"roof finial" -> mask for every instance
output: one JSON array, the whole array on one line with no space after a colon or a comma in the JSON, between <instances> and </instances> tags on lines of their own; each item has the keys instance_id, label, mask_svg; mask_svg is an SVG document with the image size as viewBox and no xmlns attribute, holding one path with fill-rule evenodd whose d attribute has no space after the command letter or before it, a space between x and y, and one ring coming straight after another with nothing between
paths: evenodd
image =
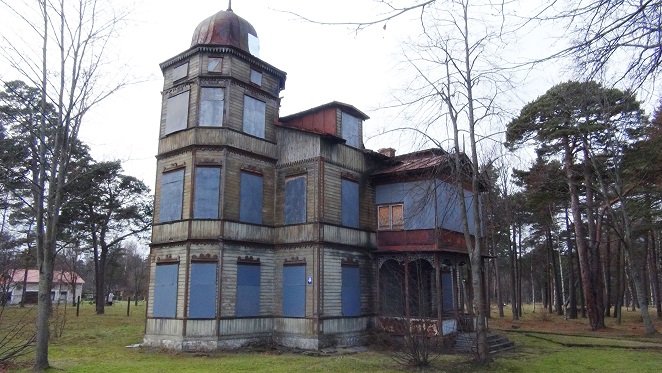
<instances>
[{"instance_id":1,"label":"roof finial","mask_svg":"<svg viewBox=\"0 0 662 373\"><path fill-rule=\"evenodd\" d=\"M233 1L229 0L228 4L228 8L227 11L232 11L232 5L231 7L232 2Z\"/></svg>"}]
</instances>

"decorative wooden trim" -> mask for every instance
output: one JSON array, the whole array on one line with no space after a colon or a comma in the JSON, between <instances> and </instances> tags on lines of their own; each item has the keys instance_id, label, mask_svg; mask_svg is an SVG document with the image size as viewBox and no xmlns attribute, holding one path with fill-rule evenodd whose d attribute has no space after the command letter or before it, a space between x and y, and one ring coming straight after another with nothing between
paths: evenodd
<instances>
[{"instance_id":1,"label":"decorative wooden trim","mask_svg":"<svg viewBox=\"0 0 662 373\"><path fill-rule=\"evenodd\" d=\"M301 264L305 265L306 263L306 258L299 258L298 256L296 257L286 258L284 261L283 265L287 266L288 265L301 265Z\"/></svg>"},{"instance_id":2,"label":"decorative wooden trim","mask_svg":"<svg viewBox=\"0 0 662 373\"><path fill-rule=\"evenodd\" d=\"M182 79L182 83L174 86L168 90L164 91L163 96L167 99L177 95L191 90L192 84L188 82L184 83Z\"/></svg>"},{"instance_id":3,"label":"decorative wooden trim","mask_svg":"<svg viewBox=\"0 0 662 373\"><path fill-rule=\"evenodd\" d=\"M263 170L255 166L251 165L244 165L246 166L241 167L240 171L245 172L256 174L256 175L263 176L264 174Z\"/></svg>"},{"instance_id":4,"label":"decorative wooden trim","mask_svg":"<svg viewBox=\"0 0 662 373\"><path fill-rule=\"evenodd\" d=\"M286 180L289 179L303 176L307 176L308 172L308 170L304 168L298 167L293 169L292 169L285 173L284 172L284 177Z\"/></svg>"},{"instance_id":5,"label":"decorative wooden trim","mask_svg":"<svg viewBox=\"0 0 662 373\"><path fill-rule=\"evenodd\" d=\"M168 254L164 256L163 257L159 256L156 257L156 263L158 264L171 263L179 263L180 261L180 257L178 256L174 257L170 254Z\"/></svg>"},{"instance_id":6,"label":"decorative wooden trim","mask_svg":"<svg viewBox=\"0 0 662 373\"><path fill-rule=\"evenodd\" d=\"M186 167L186 163L187 162L184 161L180 162L175 162L165 165L162 169L162 173L165 173L182 169Z\"/></svg>"},{"instance_id":7,"label":"decorative wooden trim","mask_svg":"<svg viewBox=\"0 0 662 373\"><path fill-rule=\"evenodd\" d=\"M220 160L219 161L213 160L203 159L201 160L196 160L195 165L197 167L222 167L222 164Z\"/></svg>"},{"instance_id":8,"label":"decorative wooden trim","mask_svg":"<svg viewBox=\"0 0 662 373\"><path fill-rule=\"evenodd\" d=\"M247 264L260 265L260 258L255 258L252 256L248 256L248 255L244 257L237 257L237 264Z\"/></svg>"},{"instance_id":9,"label":"decorative wooden trim","mask_svg":"<svg viewBox=\"0 0 662 373\"><path fill-rule=\"evenodd\" d=\"M348 256L349 257L344 257L341 261L341 266L353 266L358 267L360 264L358 260L356 258Z\"/></svg>"},{"instance_id":10,"label":"decorative wooden trim","mask_svg":"<svg viewBox=\"0 0 662 373\"><path fill-rule=\"evenodd\" d=\"M191 257L191 261L200 262L217 262L218 260L218 255L214 254L213 255L208 253L207 254L193 255Z\"/></svg>"},{"instance_id":11,"label":"decorative wooden trim","mask_svg":"<svg viewBox=\"0 0 662 373\"><path fill-rule=\"evenodd\" d=\"M342 172L341 174L341 178L356 182L358 183L360 179L360 177L358 177L353 173L346 172Z\"/></svg>"}]
</instances>

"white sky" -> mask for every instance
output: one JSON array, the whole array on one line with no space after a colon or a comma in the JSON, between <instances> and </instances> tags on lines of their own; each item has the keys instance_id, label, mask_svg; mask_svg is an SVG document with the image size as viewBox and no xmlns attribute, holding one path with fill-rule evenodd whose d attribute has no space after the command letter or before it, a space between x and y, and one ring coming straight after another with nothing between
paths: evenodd
<instances>
[{"instance_id":1,"label":"white sky","mask_svg":"<svg viewBox=\"0 0 662 373\"><path fill-rule=\"evenodd\" d=\"M410 81L411 74L402 69L401 42L416 36L420 31L415 14L408 15L388 24L385 30L380 26L356 33L349 27L314 25L281 11L291 10L310 18L327 21L370 20L379 10L376 0L337 0L329 1L297 0L235 0L232 5L234 11L254 26L260 39L260 58L288 73L280 115L287 115L335 100L354 105L372 118L363 124L366 148L394 147L401 153L414 150L407 134L371 137L382 129L401 120L378 108L392 102L393 92ZM152 188L154 184L161 100L162 76L158 64L189 48L193 31L202 20L227 7L227 0L190 0L186 1L162 0L114 0L111 4L132 9L129 21L120 31L112 57L116 65L106 67L105 78L112 79L115 74L129 73L137 83L125 88L104 102L89 114L81 132L81 139L91 146L94 158L100 161L119 159L123 161L125 172L141 179ZM571 79L571 75L563 73L557 65L541 66L527 75L509 100L514 113L524 104L542 94L555 83ZM553 47L539 35L529 33L511 45L514 51L504 53L545 52ZM0 64L3 80L13 75ZM0 24L0 32L11 32L6 23L4 28ZM524 0L519 7L524 8L532 3Z\"/></svg>"}]
</instances>

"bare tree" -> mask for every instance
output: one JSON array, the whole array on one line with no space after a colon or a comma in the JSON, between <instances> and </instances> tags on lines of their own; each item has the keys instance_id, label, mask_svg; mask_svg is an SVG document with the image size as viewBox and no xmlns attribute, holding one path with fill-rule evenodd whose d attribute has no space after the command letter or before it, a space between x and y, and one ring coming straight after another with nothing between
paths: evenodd
<instances>
[{"instance_id":1,"label":"bare tree","mask_svg":"<svg viewBox=\"0 0 662 373\"><path fill-rule=\"evenodd\" d=\"M37 261L40 273L37 327L37 342L34 370L48 369L49 318L51 310L50 294L52 286L56 244L60 225L59 221L64 189L69 181L70 161L83 119L90 109L121 87L124 83L102 86L99 79L103 67L106 48L123 16L113 12L107 3L101 0L53 1L42 0L20 2L0 0L5 14L9 14L20 21L33 39L18 37L12 40L6 34L2 40L7 47L1 56L33 86L40 87L41 114L34 124L35 144L35 162L31 171L30 181L32 196L32 205L36 218L36 233ZM41 42L41 53L31 53L35 38ZM47 140L48 135L52 133L52 141Z\"/></svg>"}]
</instances>

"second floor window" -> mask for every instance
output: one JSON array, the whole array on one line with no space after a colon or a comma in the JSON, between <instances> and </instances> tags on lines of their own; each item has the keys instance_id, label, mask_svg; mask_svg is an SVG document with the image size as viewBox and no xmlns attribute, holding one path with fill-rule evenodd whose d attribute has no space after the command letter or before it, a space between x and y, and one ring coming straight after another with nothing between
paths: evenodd
<instances>
[{"instance_id":1,"label":"second floor window","mask_svg":"<svg viewBox=\"0 0 662 373\"><path fill-rule=\"evenodd\" d=\"M243 131L248 134L258 137L265 138L266 103L249 96L244 96L243 125Z\"/></svg>"},{"instance_id":2,"label":"second floor window","mask_svg":"<svg viewBox=\"0 0 662 373\"><path fill-rule=\"evenodd\" d=\"M164 134L166 135L173 132L185 129L187 129L189 101L189 90L168 98L166 104L166 117Z\"/></svg>"},{"instance_id":3,"label":"second floor window","mask_svg":"<svg viewBox=\"0 0 662 373\"><path fill-rule=\"evenodd\" d=\"M386 205L378 206L378 230L402 230L404 226L403 211L403 204L393 204L391 205Z\"/></svg>"},{"instance_id":4,"label":"second floor window","mask_svg":"<svg viewBox=\"0 0 662 373\"><path fill-rule=\"evenodd\" d=\"M199 126L223 126L224 96L224 92L222 88L210 88L201 88L201 97L199 115Z\"/></svg>"},{"instance_id":5,"label":"second floor window","mask_svg":"<svg viewBox=\"0 0 662 373\"><path fill-rule=\"evenodd\" d=\"M286 179L285 184L285 197L284 220L284 224L300 224L306 222L306 176L299 176Z\"/></svg>"},{"instance_id":6,"label":"second floor window","mask_svg":"<svg viewBox=\"0 0 662 373\"><path fill-rule=\"evenodd\" d=\"M241 172L240 181L240 221L245 223L262 224L263 192L263 176L248 172Z\"/></svg>"},{"instance_id":7,"label":"second floor window","mask_svg":"<svg viewBox=\"0 0 662 373\"><path fill-rule=\"evenodd\" d=\"M219 215L220 185L220 167L196 167L194 197L194 219L217 219Z\"/></svg>"},{"instance_id":8,"label":"second floor window","mask_svg":"<svg viewBox=\"0 0 662 373\"><path fill-rule=\"evenodd\" d=\"M341 224L346 227L359 228L359 185L357 182L347 179L341 179Z\"/></svg>"},{"instance_id":9,"label":"second floor window","mask_svg":"<svg viewBox=\"0 0 662 373\"><path fill-rule=\"evenodd\" d=\"M173 171L163 173L161 177L159 213L159 221L162 222L180 220L182 216L183 190L184 176L184 169L180 169Z\"/></svg>"}]
</instances>

